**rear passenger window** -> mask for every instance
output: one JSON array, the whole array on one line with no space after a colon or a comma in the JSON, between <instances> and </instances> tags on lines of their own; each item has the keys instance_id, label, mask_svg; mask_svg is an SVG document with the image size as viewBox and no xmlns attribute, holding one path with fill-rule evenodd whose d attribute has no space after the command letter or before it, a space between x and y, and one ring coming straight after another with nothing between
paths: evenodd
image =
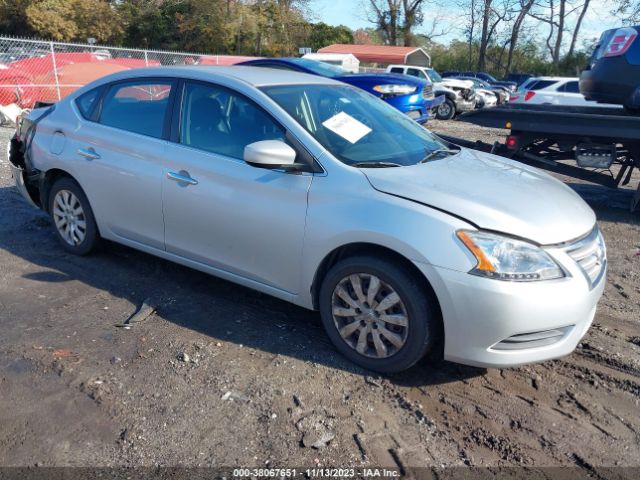
<instances>
[{"instance_id":1,"label":"rear passenger window","mask_svg":"<svg viewBox=\"0 0 640 480\"><path fill-rule=\"evenodd\" d=\"M394 67L389 71L392 73L397 73L401 74L404 73L404 69L399 67Z\"/></svg>"},{"instance_id":2,"label":"rear passenger window","mask_svg":"<svg viewBox=\"0 0 640 480\"><path fill-rule=\"evenodd\" d=\"M269 114L252 102L239 94L217 86L192 83L185 83L180 123L180 143L195 148L243 160L244 149L246 145L263 140L278 140L286 142L285 130L273 120Z\"/></svg>"},{"instance_id":3,"label":"rear passenger window","mask_svg":"<svg viewBox=\"0 0 640 480\"><path fill-rule=\"evenodd\" d=\"M557 83L557 81L551 80L539 80L533 84L528 87L528 90L539 90L550 87L551 86Z\"/></svg>"},{"instance_id":4,"label":"rear passenger window","mask_svg":"<svg viewBox=\"0 0 640 480\"><path fill-rule=\"evenodd\" d=\"M102 91L102 87L98 87L82 95L75 100L75 102L82 116L86 119L90 119L91 115L96 104L99 98Z\"/></svg>"},{"instance_id":5,"label":"rear passenger window","mask_svg":"<svg viewBox=\"0 0 640 480\"><path fill-rule=\"evenodd\" d=\"M105 125L152 137L161 138L170 94L173 85L171 81L161 82L156 80L138 81L119 83L110 87L105 97L102 107L99 122Z\"/></svg>"}]
</instances>

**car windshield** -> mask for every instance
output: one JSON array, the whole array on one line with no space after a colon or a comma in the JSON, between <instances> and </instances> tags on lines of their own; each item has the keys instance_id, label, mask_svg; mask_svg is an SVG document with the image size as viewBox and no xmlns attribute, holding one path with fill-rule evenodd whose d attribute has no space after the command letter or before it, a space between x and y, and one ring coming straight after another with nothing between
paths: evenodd
<instances>
[{"instance_id":1,"label":"car windshield","mask_svg":"<svg viewBox=\"0 0 640 480\"><path fill-rule=\"evenodd\" d=\"M428 73L429 76L433 83L434 82L442 82L442 78L438 72L433 69L427 69Z\"/></svg>"},{"instance_id":2,"label":"car windshield","mask_svg":"<svg viewBox=\"0 0 640 480\"><path fill-rule=\"evenodd\" d=\"M484 77L487 81L494 82L498 81L491 75L487 73L483 73Z\"/></svg>"},{"instance_id":3,"label":"car windshield","mask_svg":"<svg viewBox=\"0 0 640 480\"><path fill-rule=\"evenodd\" d=\"M262 87L263 91L286 111L335 157L344 163L360 167L385 167L414 165L427 158L436 159L442 153L452 152L443 141L385 102L362 90L346 85L287 85Z\"/></svg>"},{"instance_id":4,"label":"car windshield","mask_svg":"<svg viewBox=\"0 0 640 480\"><path fill-rule=\"evenodd\" d=\"M318 75L331 78L348 75L350 72L338 66L328 64L323 62L302 58L289 59L291 62L311 71Z\"/></svg>"}]
</instances>

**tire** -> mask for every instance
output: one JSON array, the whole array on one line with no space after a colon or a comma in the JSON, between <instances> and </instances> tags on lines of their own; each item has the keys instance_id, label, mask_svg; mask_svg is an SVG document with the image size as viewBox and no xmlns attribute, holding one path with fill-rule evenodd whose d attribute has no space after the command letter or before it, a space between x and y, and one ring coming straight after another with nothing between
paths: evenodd
<instances>
[{"instance_id":1,"label":"tire","mask_svg":"<svg viewBox=\"0 0 640 480\"><path fill-rule=\"evenodd\" d=\"M99 234L93 213L86 196L79 185L72 178L64 177L55 181L50 191L48 204L53 230L60 243L65 250L76 255L86 255L96 248L99 242Z\"/></svg>"},{"instance_id":2,"label":"tire","mask_svg":"<svg viewBox=\"0 0 640 480\"><path fill-rule=\"evenodd\" d=\"M450 99L446 98L442 104L437 107L436 114L436 118L439 120L449 120L455 116L456 111L456 107L454 102Z\"/></svg>"},{"instance_id":3,"label":"tire","mask_svg":"<svg viewBox=\"0 0 640 480\"><path fill-rule=\"evenodd\" d=\"M435 299L416 276L395 262L371 256L356 256L341 260L329 270L323 281L319 296L319 303L321 318L326 331L337 350L354 363L369 370L387 373L403 371L418 362L434 345L439 329L439 320ZM369 294L377 291L372 302L359 302L360 297L370 299ZM400 300L394 304L389 300L394 291ZM362 297L357 296L355 285L359 283ZM381 309L384 298L389 308ZM344 293L350 298L349 302L345 301ZM363 306L360 310L355 310L356 305ZM395 323L388 323L384 319L390 320Z\"/></svg>"}]
</instances>

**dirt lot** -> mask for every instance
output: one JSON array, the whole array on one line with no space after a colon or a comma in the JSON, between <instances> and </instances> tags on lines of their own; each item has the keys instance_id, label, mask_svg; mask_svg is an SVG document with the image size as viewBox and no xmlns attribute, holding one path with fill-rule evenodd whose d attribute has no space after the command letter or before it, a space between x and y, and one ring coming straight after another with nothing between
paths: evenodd
<instances>
[{"instance_id":1,"label":"dirt lot","mask_svg":"<svg viewBox=\"0 0 640 480\"><path fill-rule=\"evenodd\" d=\"M640 465L640 217L626 211L632 189L616 192L600 187L575 184L596 211L608 245L609 271L606 289L594 324L574 354L563 359L517 369L487 370L425 361L404 374L382 377L355 368L335 352L325 336L318 315L207 275L113 244L87 259L67 255L56 243L46 216L28 206L13 187L6 162L0 165L0 466L131 466L152 465L276 467L369 465L408 468L426 466L575 466L577 472L604 474L603 467ZM432 122L433 130L487 140L504 133L448 122ZM158 306L157 312L129 329L118 327L148 298ZM11 130L0 129L2 153Z\"/></svg>"}]
</instances>

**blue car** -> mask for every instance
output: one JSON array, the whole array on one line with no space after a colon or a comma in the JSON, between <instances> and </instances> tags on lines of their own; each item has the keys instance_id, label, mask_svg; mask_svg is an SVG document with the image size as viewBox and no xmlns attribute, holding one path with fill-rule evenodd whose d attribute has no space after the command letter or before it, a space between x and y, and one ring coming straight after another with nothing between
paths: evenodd
<instances>
[{"instance_id":1,"label":"blue car","mask_svg":"<svg viewBox=\"0 0 640 480\"><path fill-rule=\"evenodd\" d=\"M384 100L419 123L426 123L429 117L429 111L437 108L444 100L444 96L435 97L433 91L433 84L422 79L406 76L382 73L366 73L352 74L337 66L313 60L301 58L270 58L252 60L240 63L237 65L253 66L289 70L331 78L360 88Z\"/></svg>"}]
</instances>

